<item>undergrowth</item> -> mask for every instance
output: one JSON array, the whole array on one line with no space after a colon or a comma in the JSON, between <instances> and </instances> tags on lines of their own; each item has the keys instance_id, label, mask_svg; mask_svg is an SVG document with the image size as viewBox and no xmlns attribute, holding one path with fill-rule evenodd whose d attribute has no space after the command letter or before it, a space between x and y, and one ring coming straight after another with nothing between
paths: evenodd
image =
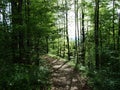
<instances>
[{"instance_id":1,"label":"undergrowth","mask_svg":"<svg viewBox=\"0 0 120 90\"><path fill-rule=\"evenodd\" d=\"M9 64L3 63L1 64L0 75L0 90L49 90L50 86L50 71L47 66L41 65L40 66L34 65L30 65L14 64Z\"/></svg>"}]
</instances>

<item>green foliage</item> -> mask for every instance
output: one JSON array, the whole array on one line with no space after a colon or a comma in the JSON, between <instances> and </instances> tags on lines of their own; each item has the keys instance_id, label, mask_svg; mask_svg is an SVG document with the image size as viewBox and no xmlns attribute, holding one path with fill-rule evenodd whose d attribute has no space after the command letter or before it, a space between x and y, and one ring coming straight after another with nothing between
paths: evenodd
<instances>
[{"instance_id":1,"label":"green foliage","mask_svg":"<svg viewBox=\"0 0 120 90\"><path fill-rule=\"evenodd\" d=\"M102 90L100 89L105 90L119 90L120 88L120 77L119 79L120 73L120 68L119 70L120 60L119 62L120 58L119 56L120 56L118 51L112 51L107 48L106 49L104 48L103 52L101 54L102 58L101 59L101 69L99 71L95 71L91 70L90 71L88 74L88 75L90 78L89 84L92 86L93 86L94 90Z\"/></svg>"},{"instance_id":2,"label":"green foliage","mask_svg":"<svg viewBox=\"0 0 120 90\"><path fill-rule=\"evenodd\" d=\"M25 65L13 64L15 65L11 65L1 66L2 68L0 72L1 72L0 75L0 89L2 90L6 89L5 90L30 90L37 89L44 90L48 90L48 89L50 86L50 80L49 82L50 78L49 80L50 76L50 72L48 71L50 71L47 67L41 66L29 65ZM49 87L46 87L47 86Z\"/></svg>"},{"instance_id":3,"label":"green foliage","mask_svg":"<svg viewBox=\"0 0 120 90\"><path fill-rule=\"evenodd\" d=\"M0 67L1 65L0 74L0 90L47 90L50 86L50 71L47 66L43 65L43 60L40 60L41 55L46 54L47 52L47 42L46 38L49 38L52 32L56 31L55 21L54 12L54 5L56 1L56 0L52 1L48 0L8 0L1 0L0 3L0 12L4 17L3 16L3 21L0 21ZM9 1L10 6L7 6L8 2L6 1ZM7 10L10 10L11 13L7 13ZM6 23L6 22L10 22L11 23Z\"/></svg>"},{"instance_id":4,"label":"green foliage","mask_svg":"<svg viewBox=\"0 0 120 90\"><path fill-rule=\"evenodd\" d=\"M31 90L35 89L46 90L50 87L50 70L44 65L43 60L39 59L41 55L46 54L48 47L50 53L58 55L58 56L66 58L68 53L66 35L67 37L66 30L66 25L65 25L67 17L65 15L67 11L71 8L73 9L72 5L74 0L65 0L59 2L59 0L22 0L7 0L0 0L0 13L4 16L0 22L0 67L1 65L0 74L0 90ZM99 14L99 19L98 42L99 40L98 50L100 62L99 61L100 66L100 70L95 70L95 49L94 26L95 22L94 18L95 14L94 9L96 3L92 0L83 0L82 3L78 0L78 9L78 13L79 19L77 23L82 23L81 19L82 21L81 9L83 5L85 9L84 12L85 17L84 24L88 23L90 25L85 25L85 29L88 28L88 30L85 34L85 67L80 64L76 67L85 77L87 73L90 78L89 84L92 86L94 90L120 90L120 78L119 80L120 72L120 52L117 48L118 30L118 26L117 21L118 17L115 11L119 7L119 3L115 0L115 7L111 8L112 4L110 4L112 0L104 0L100 1ZM72 62L76 63L76 57L77 57L76 53L81 54L76 48L81 48L82 44L80 42L80 46L75 47L75 42L71 41L70 44L70 54ZM8 9L13 13L7 13L6 10L8 2L12 4L10 6ZM82 26L78 26L81 30ZM78 32L82 35L81 31ZM80 56L79 60L82 61ZM114 44L116 45L114 49ZM19 4L22 3L22 5Z\"/></svg>"},{"instance_id":5,"label":"green foliage","mask_svg":"<svg viewBox=\"0 0 120 90\"><path fill-rule=\"evenodd\" d=\"M89 82L89 84L93 89L94 90L102 90L100 89L105 90L119 90L120 88L120 81L119 77L120 73L118 72L110 72L109 70L103 69L98 72L94 72L92 70L89 74L88 72L88 76L90 77L88 84ZM117 78L114 77L114 74L116 76L117 74Z\"/></svg>"}]
</instances>

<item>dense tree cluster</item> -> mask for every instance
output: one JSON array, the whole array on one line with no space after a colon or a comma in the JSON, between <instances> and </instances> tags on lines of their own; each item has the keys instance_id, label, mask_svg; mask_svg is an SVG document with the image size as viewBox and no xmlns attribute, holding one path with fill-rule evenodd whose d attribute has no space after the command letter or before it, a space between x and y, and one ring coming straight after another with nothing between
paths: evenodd
<instances>
[{"instance_id":1,"label":"dense tree cluster","mask_svg":"<svg viewBox=\"0 0 120 90\"><path fill-rule=\"evenodd\" d=\"M44 66L43 62L40 58L40 56L48 52L48 44L47 42L49 38L48 37L50 34L56 30L55 24L54 23L55 19L54 14L56 11L56 0L52 1L48 0L1 0L0 3L0 13L1 17L0 24L0 67L1 65L0 74L0 89L3 90L21 90L21 88L24 90L31 90L39 88L43 89L47 89L49 87L48 83L49 79L49 72L48 68Z\"/></svg>"},{"instance_id":2,"label":"dense tree cluster","mask_svg":"<svg viewBox=\"0 0 120 90\"><path fill-rule=\"evenodd\" d=\"M55 45L59 47L57 54L58 55L62 57L67 57L69 61L70 60L76 63L76 68L80 70L83 65L86 69L85 71L89 70L88 71L88 75L91 79L90 80L91 85L93 85L94 89L97 90L102 90L100 89L109 90L118 90L120 85L119 86L120 78L119 80L120 72L120 52L119 48L120 44L119 45L120 20L120 14L116 11L120 8L120 4L118 0L70 0L72 1L66 0L60 0L59 5L60 6L62 10L59 10L58 17L60 14L61 18L57 19L59 20L59 28L62 28L59 31L61 35L61 37L59 37L58 42L61 42L61 44L59 43ZM70 10L74 12L74 20L75 26L71 26L76 28L75 29L75 36L74 40L70 41L68 36L67 33L70 20L68 19L67 19L70 13L69 14ZM67 3L67 8L66 6Z\"/></svg>"}]
</instances>

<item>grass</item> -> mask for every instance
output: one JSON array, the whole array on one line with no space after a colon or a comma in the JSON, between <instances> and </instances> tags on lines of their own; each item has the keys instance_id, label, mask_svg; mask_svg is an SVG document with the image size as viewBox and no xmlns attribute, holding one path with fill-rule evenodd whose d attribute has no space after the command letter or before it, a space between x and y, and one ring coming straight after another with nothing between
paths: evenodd
<instances>
[{"instance_id":1,"label":"grass","mask_svg":"<svg viewBox=\"0 0 120 90\"><path fill-rule=\"evenodd\" d=\"M61 61L65 61L63 62L69 61L67 59L63 58L60 57L49 53L48 56L56 58ZM75 60L73 60L75 59L71 60L68 62L68 66L69 65L73 67L75 67Z\"/></svg>"}]
</instances>

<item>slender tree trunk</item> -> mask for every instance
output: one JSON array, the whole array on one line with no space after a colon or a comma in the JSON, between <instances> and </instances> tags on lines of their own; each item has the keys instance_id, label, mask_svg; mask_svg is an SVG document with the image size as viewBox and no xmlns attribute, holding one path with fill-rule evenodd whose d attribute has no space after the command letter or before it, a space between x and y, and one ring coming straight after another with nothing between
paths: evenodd
<instances>
[{"instance_id":1,"label":"slender tree trunk","mask_svg":"<svg viewBox=\"0 0 120 90\"><path fill-rule=\"evenodd\" d=\"M60 38L58 36L58 42L57 40L58 44L58 48L57 55L60 56ZM58 29L58 33L57 33L59 36L59 27Z\"/></svg>"},{"instance_id":2,"label":"slender tree trunk","mask_svg":"<svg viewBox=\"0 0 120 90\"><path fill-rule=\"evenodd\" d=\"M46 51L48 55L49 49L49 43L48 36L46 36Z\"/></svg>"},{"instance_id":3,"label":"slender tree trunk","mask_svg":"<svg viewBox=\"0 0 120 90\"><path fill-rule=\"evenodd\" d=\"M19 31L19 58L20 62L24 63L25 59L23 62L24 56L24 32L22 24L23 26L23 20L22 16L23 18L22 13L22 8L23 0L19 0L17 4L18 4L18 25L20 25L19 29L18 27Z\"/></svg>"},{"instance_id":4,"label":"slender tree trunk","mask_svg":"<svg viewBox=\"0 0 120 90\"><path fill-rule=\"evenodd\" d=\"M65 55L65 46L66 42L65 44L66 38L66 21L65 17L66 15L64 13L64 9L63 12L63 41L64 39L63 44L63 49L62 52L63 50L62 56L64 59ZM65 3L64 5L65 1L64 3L65 0L62 0L62 6L65 7Z\"/></svg>"},{"instance_id":5,"label":"slender tree trunk","mask_svg":"<svg viewBox=\"0 0 120 90\"><path fill-rule=\"evenodd\" d=\"M78 47L80 46L80 36L79 23L79 19L78 15L79 11L78 2L78 0L76 0L76 24L77 34L78 38L77 36ZM80 48L78 48L78 49L79 49Z\"/></svg>"},{"instance_id":6,"label":"slender tree trunk","mask_svg":"<svg viewBox=\"0 0 120 90\"><path fill-rule=\"evenodd\" d=\"M94 24L95 22L95 28L94 26L95 32L95 61L96 69L99 69L99 32L98 34L99 30L99 0L95 0L95 6L96 4L95 9L95 20Z\"/></svg>"},{"instance_id":7,"label":"slender tree trunk","mask_svg":"<svg viewBox=\"0 0 120 90\"><path fill-rule=\"evenodd\" d=\"M28 56L28 60L30 57L30 53L31 47L31 43L30 40L31 42L31 37L30 32L31 34L30 23L30 0L26 0L26 17L27 31L27 44Z\"/></svg>"},{"instance_id":8,"label":"slender tree trunk","mask_svg":"<svg viewBox=\"0 0 120 90\"><path fill-rule=\"evenodd\" d=\"M114 13L115 15L115 0L113 0L113 17L112 21L113 27L112 26L113 32L113 47L115 51L115 28L114 24L116 24L114 22L115 18Z\"/></svg>"},{"instance_id":9,"label":"slender tree trunk","mask_svg":"<svg viewBox=\"0 0 120 90\"><path fill-rule=\"evenodd\" d=\"M17 57L16 53L17 55L16 51L18 51L18 33L15 27L18 25L16 25L17 21L17 17L16 19L17 15L17 9L16 11L17 7L17 1L11 0L12 12L12 30L13 28L12 33L12 46L11 44L12 50L12 55L13 61L14 63L17 62L18 55Z\"/></svg>"},{"instance_id":10,"label":"slender tree trunk","mask_svg":"<svg viewBox=\"0 0 120 90\"><path fill-rule=\"evenodd\" d=\"M6 26L6 13L5 12L6 4L4 0L2 2L3 6L2 7L2 12L3 20L2 24L3 22L4 32L7 30L5 30Z\"/></svg>"},{"instance_id":11,"label":"slender tree trunk","mask_svg":"<svg viewBox=\"0 0 120 90\"><path fill-rule=\"evenodd\" d=\"M13 42L12 46L13 50L13 60L15 60L15 62L19 62L17 63L23 62L23 58L24 52L23 54L24 50L24 43L23 39L24 37L22 25L23 25L22 12L22 6L23 0L13 0L11 1L12 7L12 13L13 17L12 18L13 32L13 38L12 36ZM15 53L17 49L18 51L19 49L19 56ZM17 61L18 58L19 61Z\"/></svg>"},{"instance_id":12,"label":"slender tree trunk","mask_svg":"<svg viewBox=\"0 0 120 90\"><path fill-rule=\"evenodd\" d=\"M65 37L66 33L66 29L65 24L65 15L64 18L64 35L63 33L64 37L64 41L63 50L63 57L65 57L65 46L66 42L65 44L66 38L65 40L66 35Z\"/></svg>"},{"instance_id":13,"label":"slender tree trunk","mask_svg":"<svg viewBox=\"0 0 120 90\"><path fill-rule=\"evenodd\" d=\"M26 30L26 48L25 46L26 52L26 63L30 63L30 61L31 53L30 55L31 50L31 46L30 39L31 41L30 29L31 31L30 26L30 0L24 0L25 5L24 3L25 11L25 16Z\"/></svg>"},{"instance_id":14,"label":"slender tree trunk","mask_svg":"<svg viewBox=\"0 0 120 90\"><path fill-rule=\"evenodd\" d=\"M67 6L68 8L67 0L65 0L66 13L66 35L67 43L68 55L68 60L70 60L70 52L69 41L68 28L68 10Z\"/></svg>"},{"instance_id":15,"label":"slender tree trunk","mask_svg":"<svg viewBox=\"0 0 120 90\"><path fill-rule=\"evenodd\" d=\"M84 21L84 9L83 11L84 5L82 8L82 43L81 41L82 45L82 53L81 51L82 55L81 56L82 60L82 64L85 65L85 34Z\"/></svg>"},{"instance_id":16,"label":"slender tree trunk","mask_svg":"<svg viewBox=\"0 0 120 90\"><path fill-rule=\"evenodd\" d=\"M78 36L77 31L77 9L76 11L77 7L76 5L78 4L76 4L77 2L78 1L74 0L74 6L75 18L75 54L76 64L76 68L79 62L78 58L79 60L78 55L78 41L79 43L78 38L77 34Z\"/></svg>"},{"instance_id":17,"label":"slender tree trunk","mask_svg":"<svg viewBox=\"0 0 120 90\"><path fill-rule=\"evenodd\" d=\"M76 15L75 13L76 17L75 15L76 23L76 28L77 40L77 61L79 65L80 63L80 35L79 24L79 20L78 13L79 13L78 0L76 0L75 5L77 6L75 7Z\"/></svg>"},{"instance_id":18,"label":"slender tree trunk","mask_svg":"<svg viewBox=\"0 0 120 90\"><path fill-rule=\"evenodd\" d=\"M120 12L118 15L119 20L118 23L118 33L117 44L117 48L119 51L120 47L120 43L119 45L120 41Z\"/></svg>"}]
</instances>

